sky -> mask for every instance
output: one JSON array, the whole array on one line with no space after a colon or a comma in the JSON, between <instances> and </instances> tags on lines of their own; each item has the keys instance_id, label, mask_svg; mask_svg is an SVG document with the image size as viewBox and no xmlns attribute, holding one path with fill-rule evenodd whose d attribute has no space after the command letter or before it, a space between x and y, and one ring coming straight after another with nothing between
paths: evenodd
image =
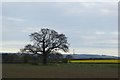
<instances>
[{"instance_id":1,"label":"sky","mask_svg":"<svg viewBox=\"0 0 120 80\"><path fill-rule=\"evenodd\" d=\"M0 47L0 52L17 52L27 44L31 43L29 35L34 32L38 31L42 28L48 28L56 30L59 33L63 33L68 37L68 41L70 44L70 51L67 53L73 53L73 48L76 54L79 54L77 53L84 54L94 54L107 55L111 55L118 56L118 3L116 2L3 2L2 5L2 18L0 18L2 22L2 38L0 42L2 47Z\"/></svg>"}]
</instances>

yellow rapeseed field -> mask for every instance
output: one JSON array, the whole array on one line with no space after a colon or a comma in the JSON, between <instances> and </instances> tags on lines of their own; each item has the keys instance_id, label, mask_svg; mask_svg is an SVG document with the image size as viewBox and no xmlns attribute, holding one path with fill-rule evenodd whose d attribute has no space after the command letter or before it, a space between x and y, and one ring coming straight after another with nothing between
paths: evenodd
<instances>
[{"instance_id":1,"label":"yellow rapeseed field","mask_svg":"<svg viewBox=\"0 0 120 80\"><path fill-rule=\"evenodd\" d=\"M68 62L75 63L120 63L120 60L71 60Z\"/></svg>"}]
</instances>

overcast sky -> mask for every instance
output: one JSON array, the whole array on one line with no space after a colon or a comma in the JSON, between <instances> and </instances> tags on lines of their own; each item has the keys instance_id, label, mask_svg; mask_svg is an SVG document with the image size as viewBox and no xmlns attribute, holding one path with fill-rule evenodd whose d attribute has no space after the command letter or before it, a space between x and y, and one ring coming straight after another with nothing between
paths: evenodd
<instances>
[{"instance_id":1,"label":"overcast sky","mask_svg":"<svg viewBox=\"0 0 120 80\"><path fill-rule=\"evenodd\" d=\"M118 48L117 50L118 44L118 3L114 2L71 2L73 3L67 2L18 2L11 2L9 3L7 2L2 4L2 37L3 49L0 49L1 52L18 52L20 48L23 48L26 44L30 43L30 39L28 35L33 32L38 31L42 28L48 28L53 29L60 33L64 33L68 38L68 42L70 43L70 52L68 53L73 53L73 49L75 49L75 53L88 54L94 54L113 55L118 55Z\"/></svg>"}]
</instances>

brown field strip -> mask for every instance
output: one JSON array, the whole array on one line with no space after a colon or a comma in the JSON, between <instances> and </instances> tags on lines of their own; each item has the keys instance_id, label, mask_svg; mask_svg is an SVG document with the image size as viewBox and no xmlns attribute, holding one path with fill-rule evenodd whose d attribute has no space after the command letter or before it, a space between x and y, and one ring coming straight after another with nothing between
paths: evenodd
<instances>
[{"instance_id":1,"label":"brown field strip","mask_svg":"<svg viewBox=\"0 0 120 80\"><path fill-rule=\"evenodd\" d=\"M118 65L116 64L77 64L67 63L69 64L64 64L48 65L49 66L38 65L34 66L36 65L24 64L3 64L2 67L2 75L3 73L2 77L5 78L117 78L118 76Z\"/></svg>"}]
</instances>

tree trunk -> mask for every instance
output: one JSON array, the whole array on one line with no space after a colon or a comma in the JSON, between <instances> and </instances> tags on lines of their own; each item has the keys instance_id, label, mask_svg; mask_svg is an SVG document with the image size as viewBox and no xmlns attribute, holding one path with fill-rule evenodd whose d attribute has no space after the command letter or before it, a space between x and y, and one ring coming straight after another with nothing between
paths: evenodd
<instances>
[{"instance_id":1,"label":"tree trunk","mask_svg":"<svg viewBox=\"0 0 120 80\"><path fill-rule=\"evenodd\" d=\"M43 53L43 64L47 64L47 57L46 53Z\"/></svg>"},{"instance_id":2,"label":"tree trunk","mask_svg":"<svg viewBox=\"0 0 120 80\"><path fill-rule=\"evenodd\" d=\"M44 65L47 64L47 54L45 50L45 42L43 38L43 47L42 45L43 49L43 63Z\"/></svg>"}]
</instances>

